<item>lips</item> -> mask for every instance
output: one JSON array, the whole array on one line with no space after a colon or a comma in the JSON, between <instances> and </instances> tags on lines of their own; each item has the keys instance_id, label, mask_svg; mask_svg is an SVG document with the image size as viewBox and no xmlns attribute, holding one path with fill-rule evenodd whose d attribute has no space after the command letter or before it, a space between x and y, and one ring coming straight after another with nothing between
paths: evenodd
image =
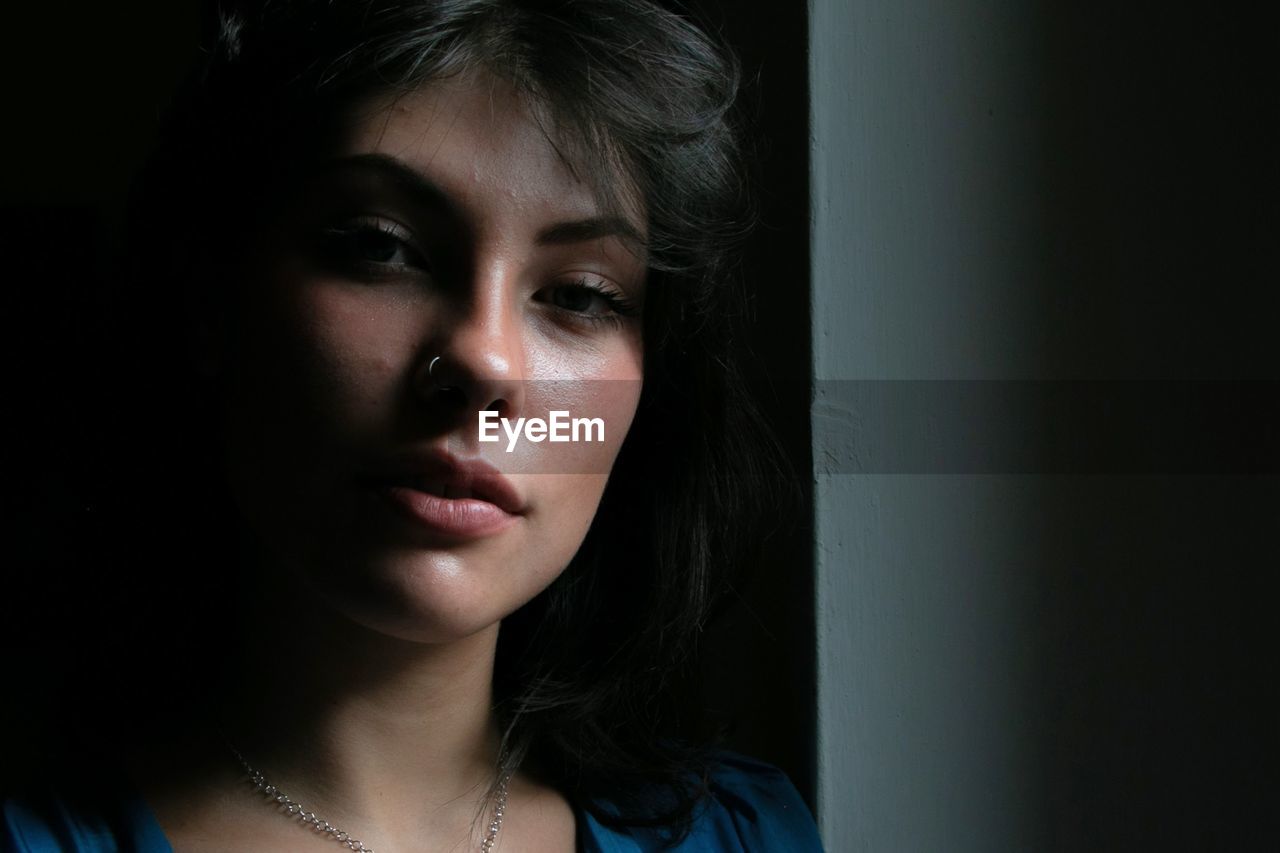
<instances>
[{"instance_id":1,"label":"lips","mask_svg":"<svg viewBox=\"0 0 1280 853\"><path fill-rule=\"evenodd\" d=\"M444 480L423 478L407 478L402 485L437 497L455 499L468 499L476 497L469 485L450 483Z\"/></svg>"},{"instance_id":2,"label":"lips","mask_svg":"<svg viewBox=\"0 0 1280 853\"><path fill-rule=\"evenodd\" d=\"M499 532L514 523L525 512L525 503L509 480L491 466L479 460L462 460L440 449L398 458L390 462L369 478L369 483L409 520L432 532L463 539L476 538Z\"/></svg>"}]
</instances>

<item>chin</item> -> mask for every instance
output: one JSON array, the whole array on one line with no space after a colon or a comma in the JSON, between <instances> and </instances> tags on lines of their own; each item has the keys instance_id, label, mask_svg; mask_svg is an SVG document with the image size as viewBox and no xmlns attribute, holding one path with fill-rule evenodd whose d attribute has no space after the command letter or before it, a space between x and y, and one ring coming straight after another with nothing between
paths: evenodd
<instances>
[{"instance_id":1,"label":"chin","mask_svg":"<svg viewBox=\"0 0 1280 853\"><path fill-rule=\"evenodd\" d=\"M377 566L367 566L358 579L348 576L341 582L316 583L318 595L332 609L353 622L377 633L409 642L439 644L459 641L496 627L502 619L534 597L559 574L559 570L545 573L545 579L531 584L537 574L514 578L502 570L521 566L518 561L503 561L500 565L484 564L450 552L427 554L419 552L381 561Z\"/></svg>"}]
</instances>

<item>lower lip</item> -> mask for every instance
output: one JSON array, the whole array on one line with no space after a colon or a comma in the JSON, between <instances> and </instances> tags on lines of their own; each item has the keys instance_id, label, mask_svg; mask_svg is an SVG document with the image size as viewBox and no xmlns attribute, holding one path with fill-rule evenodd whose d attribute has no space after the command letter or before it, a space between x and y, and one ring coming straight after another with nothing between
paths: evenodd
<instances>
[{"instance_id":1,"label":"lower lip","mask_svg":"<svg viewBox=\"0 0 1280 853\"><path fill-rule=\"evenodd\" d=\"M495 534L512 525L518 517L489 502L475 499L444 498L404 486L387 486L379 490L412 521L433 532L461 539L476 539Z\"/></svg>"}]
</instances>

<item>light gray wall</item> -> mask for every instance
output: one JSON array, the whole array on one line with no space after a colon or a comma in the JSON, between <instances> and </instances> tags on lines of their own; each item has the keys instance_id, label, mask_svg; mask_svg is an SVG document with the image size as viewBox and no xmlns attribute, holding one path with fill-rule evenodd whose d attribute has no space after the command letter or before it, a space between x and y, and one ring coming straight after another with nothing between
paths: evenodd
<instances>
[{"instance_id":1,"label":"light gray wall","mask_svg":"<svg viewBox=\"0 0 1280 853\"><path fill-rule=\"evenodd\" d=\"M1040 222L1034 197L1037 131L1028 118L1034 80L1016 72L1029 64L1024 4L971 2L856 2L817 0L811 4L811 53L816 505L819 663L819 808L824 839L831 851L1000 850L1024 846L1031 802L1025 787L1028 735L1020 700L1019 607L1029 553L1021 529L1034 486L1021 477L888 472L854 473L846 438L857 434L864 414L845 380L1020 379L1035 370L1035 317L1024 297Z\"/></svg>"},{"instance_id":2,"label":"light gray wall","mask_svg":"<svg viewBox=\"0 0 1280 853\"><path fill-rule=\"evenodd\" d=\"M1276 99L1250 62L1270 55L1247 40L1264 29L1229 13L1154 16L1121 3L1107 13L1011 0L810 0L813 406L818 662L818 812L825 843L831 851L973 851L1139 849L1258 849L1266 764L1253 744L1263 737L1258 649L1266 646L1260 578L1274 574L1280 501L1275 422L1277 348L1271 299L1275 234L1274 147L1256 125ZM1271 384L1224 384L1238 377L1267 378Z\"/></svg>"}]
</instances>

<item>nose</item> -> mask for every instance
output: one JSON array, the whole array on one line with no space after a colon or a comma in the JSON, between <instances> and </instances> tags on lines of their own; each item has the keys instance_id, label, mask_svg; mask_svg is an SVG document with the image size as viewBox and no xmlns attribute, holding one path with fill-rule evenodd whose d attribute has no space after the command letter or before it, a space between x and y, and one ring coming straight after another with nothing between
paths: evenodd
<instances>
[{"instance_id":1,"label":"nose","mask_svg":"<svg viewBox=\"0 0 1280 853\"><path fill-rule=\"evenodd\" d=\"M449 304L423 352L416 379L417 386L431 405L454 421L470 420L474 426L480 411L495 411L502 417L514 420L524 407L525 357L519 307L512 296L515 290L503 281L501 271L496 270Z\"/></svg>"}]
</instances>

